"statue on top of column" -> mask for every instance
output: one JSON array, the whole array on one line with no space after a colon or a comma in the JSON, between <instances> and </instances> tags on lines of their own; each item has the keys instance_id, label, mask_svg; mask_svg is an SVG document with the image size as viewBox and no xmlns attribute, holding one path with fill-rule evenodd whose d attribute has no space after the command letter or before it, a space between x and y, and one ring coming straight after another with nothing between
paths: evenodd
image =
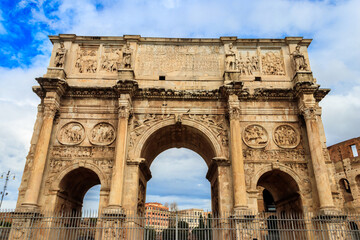
<instances>
[{"instance_id":1,"label":"statue on top of column","mask_svg":"<svg viewBox=\"0 0 360 240\"><path fill-rule=\"evenodd\" d=\"M127 69L131 69L132 68L131 64L132 60L132 49L130 47L130 43L128 42L127 41L125 49L123 51L123 55L122 64L123 68Z\"/></svg>"},{"instance_id":2,"label":"statue on top of column","mask_svg":"<svg viewBox=\"0 0 360 240\"><path fill-rule=\"evenodd\" d=\"M306 62L304 54L303 55L300 51L300 45L297 45L295 51L292 53L291 53L294 63L295 67L295 71L308 71L308 64Z\"/></svg>"},{"instance_id":3,"label":"statue on top of column","mask_svg":"<svg viewBox=\"0 0 360 240\"><path fill-rule=\"evenodd\" d=\"M66 51L65 46L64 48L64 44L62 41L60 44L60 48L57 49L55 57L55 62L54 60L55 67L60 68L64 68L65 59Z\"/></svg>"},{"instance_id":4,"label":"statue on top of column","mask_svg":"<svg viewBox=\"0 0 360 240\"><path fill-rule=\"evenodd\" d=\"M226 59L225 62L225 69L228 71L235 71L237 68L237 61L235 52L234 52L232 43L230 43L228 47L228 49L225 54Z\"/></svg>"}]
</instances>

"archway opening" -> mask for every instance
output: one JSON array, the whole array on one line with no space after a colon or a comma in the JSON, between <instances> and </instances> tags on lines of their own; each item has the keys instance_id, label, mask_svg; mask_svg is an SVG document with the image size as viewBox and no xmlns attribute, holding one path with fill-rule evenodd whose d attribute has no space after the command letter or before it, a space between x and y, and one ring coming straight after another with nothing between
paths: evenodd
<instances>
[{"instance_id":1,"label":"archway opening","mask_svg":"<svg viewBox=\"0 0 360 240\"><path fill-rule=\"evenodd\" d=\"M218 200L219 196L217 171L209 171L213 166L213 158L217 156L214 144L210 139L212 137L193 126L179 123L163 127L153 132L147 139L143 145L140 157L145 159L145 163L151 170L154 180L150 180L148 187L147 182L146 177L142 176L139 177L139 186L145 186L145 193L149 192L152 196L148 196L147 202L155 202L157 196L164 205L167 201L170 208L177 208L170 203L177 202L178 208L178 213L185 209L189 210L189 216L187 219L195 220L201 216L205 216L207 210L218 210L219 201ZM163 176L162 184L158 187L151 186L153 182L157 182L160 173L160 180ZM201 214L195 209L200 209L204 212ZM138 203L138 211L143 205ZM202 201L202 203L194 203L198 201ZM167 197L158 196L162 194ZM199 215L195 217L195 212Z\"/></svg>"},{"instance_id":2,"label":"archway opening","mask_svg":"<svg viewBox=\"0 0 360 240\"><path fill-rule=\"evenodd\" d=\"M270 207L273 212L284 213L302 213L302 204L298 185L294 179L288 174L282 171L278 170L273 170L266 173L261 176L258 181L257 186L264 188L263 192L260 194L263 194L263 202L259 204L259 212L263 209L268 210L270 205ZM270 202L273 201L273 203ZM263 204L263 206L260 205Z\"/></svg>"},{"instance_id":3,"label":"archway opening","mask_svg":"<svg viewBox=\"0 0 360 240\"><path fill-rule=\"evenodd\" d=\"M97 174L93 171L89 169L82 167L73 170L66 174L60 182L57 197L56 209L59 211L64 211L81 212L83 205L83 201L86 193L93 187L101 184L100 180Z\"/></svg>"},{"instance_id":4,"label":"archway opening","mask_svg":"<svg viewBox=\"0 0 360 240\"><path fill-rule=\"evenodd\" d=\"M171 148L158 155L153 162L150 169L153 177L147 182L147 202L159 202L165 204L169 207L170 210L178 210L195 208L196 209L211 210L211 189L209 181L205 178L208 168L201 156L191 150L184 148L177 149L175 148Z\"/></svg>"}]
</instances>

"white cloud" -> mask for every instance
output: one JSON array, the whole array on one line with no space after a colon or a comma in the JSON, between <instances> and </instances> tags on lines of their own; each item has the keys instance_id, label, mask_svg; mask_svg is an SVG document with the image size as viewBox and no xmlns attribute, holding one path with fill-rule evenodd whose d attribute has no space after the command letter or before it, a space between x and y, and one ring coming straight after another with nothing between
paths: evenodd
<instances>
[{"instance_id":1,"label":"white cloud","mask_svg":"<svg viewBox=\"0 0 360 240\"><path fill-rule=\"evenodd\" d=\"M360 129L359 125L360 121L360 86L356 86L350 91L346 93L342 94L331 95L326 97L321 104L323 108L323 121L326 132L327 141L328 145L331 145L343 141L347 139L358 137L360 136Z\"/></svg>"}]
</instances>

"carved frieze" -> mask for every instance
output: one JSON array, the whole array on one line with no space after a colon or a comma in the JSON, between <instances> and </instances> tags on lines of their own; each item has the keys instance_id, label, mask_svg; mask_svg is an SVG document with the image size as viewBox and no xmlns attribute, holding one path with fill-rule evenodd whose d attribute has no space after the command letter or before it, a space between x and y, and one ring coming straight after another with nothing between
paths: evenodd
<instances>
[{"instance_id":1,"label":"carved frieze","mask_svg":"<svg viewBox=\"0 0 360 240\"><path fill-rule=\"evenodd\" d=\"M284 148L295 148L300 142L300 136L297 130L291 126L289 125L281 125L277 127L276 127L274 131L273 136L274 141L279 147Z\"/></svg>"},{"instance_id":2,"label":"carved frieze","mask_svg":"<svg viewBox=\"0 0 360 240\"><path fill-rule=\"evenodd\" d=\"M85 130L83 126L78 122L70 122L61 127L57 135L57 138L60 143L64 145L76 145L81 143L85 138Z\"/></svg>"},{"instance_id":3,"label":"carved frieze","mask_svg":"<svg viewBox=\"0 0 360 240\"><path fill-rule=\"evenodd\" d=\"M74 146L54 146L51 150L51 158L54 159L70 159L74 158L76 159L91 158L95 159L108 158L113 158L114 156L114 151L115 153L114 147L106 147L104 146L100 147Z\"/></svg>"},{"instance_id":4,"label":"carved frieze","mask_svg":"<svg viewBox=\"0 0 360 240\"><path fill-rule=\"evenodd\" d=\"M261 52L262 70L262 74L267 75L285 75L284 61L283 58L282 51L280 50L262 50Z\"/></svg>"},{"instance_id":5,"label":"carved frieze","mask_svg":"<svg viewBox=\"0 0 360 240\"><path fill-rule=\"evenodd\" d=\"M253 124L248 126L244 129L243 136L243 140L246 145L252 148L263 148L267 145L268 141L268 134L264 127L261 126L256 124Z\"/></svg>"},{"instance_id":6,"label":"carved frieze","mask_svg":"<svg viewBox=\"0 0 360 240\"><path fill-rule=\"evenodd\" d=\"M77 69L78 73L96 73L97 71L97 55L98 49L96 48L80 48L77 53L77 56L75 64L75 68Z\"/></svg>"},{"instance_id":7,"label":"carved frieze","mask_svg":"<svg viewBox=\"0 0 360 240\"><path fill-rule=\"evenodd\" d=\"M90 142L95 145L108 145L112 143L115 139L116 135L114 127L110 124L105 122L101 122L101 123L96 124L92 130L91 130L89 138Z\"/></svg>"},{"instance_id":8,"label":"carved frieze","mask_svg":"<svg viewBox=\"0 0 360 240\"><path fill-rule=\"evenodd\" d=\"M119 63L122 61L122 53L120 48L111 48L107 47L104 49L104 53L102 54L101 61L101 66L100 70L102 71L111 72L109 73L117 72Z\"/></svg>"},{"instance_id":9,"label":"carved frieze","mask_svg":"<svg viewBox=\"0 0 360 240\"><path fill-rule=\"evenodd\" d=\"M277 150L273 150L253 149L249 149L251 148L243 150L243 155L245 159L245 160L250 161L299 161L305 161L306 159L305 150L303 149L295 149L289 150L291 149Z\"/></svg>"}]
</instances>

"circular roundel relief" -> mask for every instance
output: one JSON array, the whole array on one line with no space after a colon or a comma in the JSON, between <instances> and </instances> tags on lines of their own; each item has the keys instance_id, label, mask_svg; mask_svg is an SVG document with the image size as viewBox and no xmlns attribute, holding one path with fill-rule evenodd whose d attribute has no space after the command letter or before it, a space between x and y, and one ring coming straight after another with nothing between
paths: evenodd
<instances>
[{"instance_id":1,"label":"circular roundel relief","mask_svg":"<svg viewBox=\"0 0 360 240\"><path fill-rule=\"evenodd\" d=\"M69 122L62 126L58 133L57 138L60 143L66 145L73 145L80 144L85 138L85 130L83 126L80 123L76 122Z\"/></svg>"},{"instance_id":2,"label":"circular roundel relief","mask_svg":"<svg viewBox=\"0 0 360 240\"><path fill-rule=\"evenodd\" d=\"M276 127L274 131L273 138L274 141L279 147L284 148L295 148L300 142L300 136L296 130L292 126L288 125L281 125L277 127Z\"/></svg>"},{"instance_id":3,"label":"circular roundel relief","mask_svg":"<svg viewBox=\"0 0 360 240\"><path fill-rule=\"evenodd\" d=\"M95 145L108 145L112 143L115 139L115 131L114 127L110 124L105 122L101 122L101 123L96 124L92 130L91 130L89 138L90 142Z\"/></svg>"},{"instance_id":4,"label":"circular roundel relief","mask_svg":"<svg viewBox=\"0 0 360 240\"><path fill-rule=\"evenodd\" d=\"M252 124L254 125L250 125L245 128L243 134L243 140L246 145L252 148L262 148L266 146L268 142L268 134L264 127L261 126L256 124Z\"/></svg>"}]
</instances>

